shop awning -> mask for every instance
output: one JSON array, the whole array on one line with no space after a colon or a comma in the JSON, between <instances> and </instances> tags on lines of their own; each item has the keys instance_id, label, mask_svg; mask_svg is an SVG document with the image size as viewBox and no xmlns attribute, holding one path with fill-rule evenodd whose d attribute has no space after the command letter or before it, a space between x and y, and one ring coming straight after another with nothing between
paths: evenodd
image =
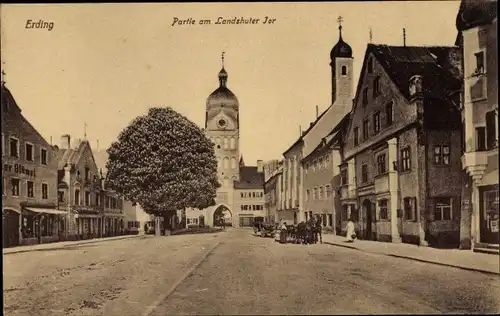
<instances>
[{"instance_id":1,"label":"shop awning","mask_svg":"<svg viewBox=\"0 0 500 316\"><path fill-rule=\"evenodd\" d=\"M68 213L66 211L62 211L53 209L35 208L31 208L31 207L26 209L33 212L46 214L59 215L63 215Z\"/></svg>"}]
</instances>

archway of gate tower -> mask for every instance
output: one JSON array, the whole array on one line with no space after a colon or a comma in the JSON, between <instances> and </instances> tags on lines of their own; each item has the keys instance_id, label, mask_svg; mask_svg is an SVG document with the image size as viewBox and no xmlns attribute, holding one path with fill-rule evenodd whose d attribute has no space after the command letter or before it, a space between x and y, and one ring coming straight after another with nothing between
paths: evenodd
<instances>
[{"instance_id":1,"label":"archway of gate tower","mask_svg":"<svg viewBox=\"0 0 500 316\"><path fill-rule=\"evenodd\" d=\"M220 226L218 227L225 226L232 226L233 215L231 210L225 205L219 205L216 209L213 214L213 226Z\"/></svg>"}]
</instances>

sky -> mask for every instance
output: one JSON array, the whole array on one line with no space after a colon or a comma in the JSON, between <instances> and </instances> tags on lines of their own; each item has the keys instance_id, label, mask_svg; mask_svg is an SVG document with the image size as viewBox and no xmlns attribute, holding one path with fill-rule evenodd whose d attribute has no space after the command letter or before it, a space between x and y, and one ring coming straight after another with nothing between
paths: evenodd
<instances>
[{"instance_id":1,"label":"sky","mask_svg":"<svg viewBox=\"0 0 500 316\"><path fill-rule=\"evenodd\" d=\"M1 6L1 53L6 85L12 92L24 115L47 140L59 145L61 135L69 134L74 138L83 138L86 123L86 136L94 148L106 149L135 117L146 114L149 107L170 106L200 126L204 126L206 99L219 85L217 76L221 66L221 53L225 51L225 67L229 76L227 85L237 96L240 106L240 152L249 166L259 160L282 159L282 154L299 136L299 131L315 119L317 105L320 113L330 106L331 94L330 51L338 40L337 16L342 16L342 38L353 48L354 66L354 87L356 87L371 27L373 44L403 45L402 29L406 27L406 45L453 45L456 37L455 19L459 6L459 1L286 3L264 3L118 4L31 4L27 5L9 4ZM218 17L229 19L236 17L259 18L259 23L248 25L214 25ZM172 25L174 19L212 19L212 25ZM53 30L26 28L27 20L53 22ZM266 16L277 20L272 24L262 23Z\"/></svg>"}]
</instances>

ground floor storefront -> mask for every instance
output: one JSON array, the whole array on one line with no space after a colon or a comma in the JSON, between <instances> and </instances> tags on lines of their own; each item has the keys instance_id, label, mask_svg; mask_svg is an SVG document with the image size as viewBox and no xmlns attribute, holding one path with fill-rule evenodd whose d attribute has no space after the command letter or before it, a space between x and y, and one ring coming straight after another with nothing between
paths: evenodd
<instances>
[{"instance_id":1,"label":"ground floor storefront","mask_svg":"<svg viewBox=\"0 0 500 316\"><path fill-rule=\"evenodd\" d=\"M105 237L110 237L123 235L124 231L124 227L123 216L114 214L112 215L84 214L80 213L75 219L75 230L74 235L80 240Z\"/></svg>"},{"instance_id":2,"label":"ground floor storefront","mask_svg":"<svg viewBox=\"0 0 500 316\"><path fill-rule=\"evenodd\" d=\"M66 212L50 208L30 207L21 206L18 208L5 206L2 211L3 219L2 224L3 236L3 246L4 248L22 245L29 245L56 242L64 239L65 229L65 220Z\"/></svg>"}]
</instances>

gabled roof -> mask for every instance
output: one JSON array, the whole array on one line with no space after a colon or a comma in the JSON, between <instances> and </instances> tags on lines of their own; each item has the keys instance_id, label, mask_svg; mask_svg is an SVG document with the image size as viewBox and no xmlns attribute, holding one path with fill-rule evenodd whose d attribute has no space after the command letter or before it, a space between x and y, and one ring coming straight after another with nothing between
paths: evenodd
<instances>
[{"instance_id":1,"label":"gabled roof","mask_svg":"<svg viewBox=\"0 0 500 316\"><path fill-rule=\"evenodd\" d=\"M311 159L325 150L334 146L340 146L343 139L343 136L346 132L350 117L350 112L344 116L336 126L332 129L328 135L324 137L315 149L307 156L302 159L301 162L304 162Z\"/></svg>"},{"instance_id":2,"label":"gabled roof","mask_svg":"<svg viewBox=\"0 0 500 316\"><path fill-rule=\"evenodd\" d=\"M319 121L325 114L333 105L330 105L326 110L321 113L314 122L311 123L309 127L305 130L297 140L297 141L292 144L283 154L284 155L285 155L294 148L298 145L303 141L303 137L305 137L309 132Z\"/></svg>"},{"instance_id":3,"label":"gabled roof","mask_svg":"<svg viewBox=\"0 0 500 316\"><path fill-rule=\"evenodd\" d=\"M257 166L245 166L240 168L240 181L234 181L234 189L264 189L264 172L257 172Z\"/></svg>"},{"instance_id":4,"label":"gabled roof","mask_svg":"<svg viewBox=\"0 0 500 316\"><path fill-rule=\"evenodd\" d=\"M71 148L69 149L60 149L57 151L58 159L58 169L63 169L65 166L69 164L71 166L76 165L79 161L85 150L88 145L90 149L90 143L86 140L81 140L78 145L76 149Z\"/></svg>"},{"instance_id":5,"label":"gabled roof","mask_svg":"<svg viewBox=\"0 0 500 316\"><path fill-rule=\"evenodd\" d=\"M460 52L458 47L451 47L437 46L431 47L399 46L379 45L369 44L365 56L368 56L371 52L382 66L391 79L398 88L403 96L409 99L409 79L415 75L419 75L423 77L423 87L425 96L447 99L450 93L460 90L461 84ZM364 68L361 73L364 75Z\"/></svg>"},{"instance_id":6,"label":"gabled roof","mask_svg":"<svg viewBox=\"0 0 500 316\"><path fill-rule=\"evenodd\" d=\"M109 156L106 150L101 150L97 151L93 151L94 159L95 162L98 170L101 171L102 171L103 176L105 176L107 172L107 170L106 166Z\"/></svg>"}]
</instances>

